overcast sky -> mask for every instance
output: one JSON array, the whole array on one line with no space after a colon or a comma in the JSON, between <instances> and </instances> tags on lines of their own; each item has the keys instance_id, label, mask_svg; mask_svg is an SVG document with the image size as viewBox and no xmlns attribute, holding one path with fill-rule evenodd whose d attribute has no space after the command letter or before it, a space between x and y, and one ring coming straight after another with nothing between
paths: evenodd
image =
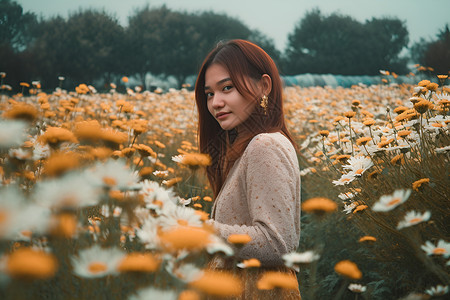
<instances>
[{"instance_id":1,"label":"overcast sky","mask_svg":"<svg viewBox=\"0 0 450 300\"><path fill-rule=\"evenodd\" d=\"M273 39L278 49L284 51L288 34L292 32L295 26L306 12L316 7L320 9L324 15L336 12L350 16L361 22L376 17L396 17L405 22L410 35L410 43L417 41L421 38L431 39L448 23L450 27L450 0L330 0L181 0L34 0L14 0L22 5L25 11L35 12L38 16L49 17L59 15L67 17L69 12L75 11L81 8L89 8L104 9L117 17L122 25L126 26L128 18L135 10L149 3L150 7L158 7L165 3L168 8L175 10L192 12L210 10L220 13L225 13L240 20L252 29L257 29Z\"/></svg>"}]
</instances>

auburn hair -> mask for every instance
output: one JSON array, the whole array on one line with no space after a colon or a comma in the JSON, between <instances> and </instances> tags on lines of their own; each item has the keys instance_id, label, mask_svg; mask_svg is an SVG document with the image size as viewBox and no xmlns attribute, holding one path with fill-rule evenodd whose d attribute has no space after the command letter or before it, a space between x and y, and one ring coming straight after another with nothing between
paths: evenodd
<instances>
[{"instance_id":1,"label":"auburn hair","mask_svg":"<svg viewBox=\"0 0 450 300\"><path fill-rule=\"evenodd\" d=\"M264 50L255 44L245 40L232 40L219 43L206 57L200 69L195 86L195 96L198 113L198 139L200 152L211 155L211 164L206 170L208 179L215 195L219 193L230 170L234 163L243 153L251 139L259 133L281 132L289 139L296 149L296 145L285 124L283 108L282 82L276 64ZM267 115L261 105L256 105L249 117L242 124L246 130L239 134L237 138L234 130L227 131L222 129L217 121L208 110L205 89L205 71L213 64L219 64L227 70L235 87L240 94L252 101L259 101L261 96L255 94L255 90L251 83L260 80L264 74L270 75L272 85L271 90L268 96Z\"/></svg>"}]
</instances>

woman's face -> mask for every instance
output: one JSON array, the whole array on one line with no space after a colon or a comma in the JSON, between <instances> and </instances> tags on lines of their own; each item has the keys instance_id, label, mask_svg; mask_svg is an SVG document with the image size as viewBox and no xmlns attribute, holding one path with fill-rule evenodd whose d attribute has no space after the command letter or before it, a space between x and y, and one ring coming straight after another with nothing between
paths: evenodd
<instances>
[{"instance_id":1,"label":"woman's face","mask_svg":"<svg viewBox=\"0 0 450 300\"><path fill-rule=\"evenodd\" d=\"M254 109L256 102L241 95L235 87L227 70L221 64L211 64L205 72L205 91L208 109L211 114L218 122L222 129L229 130L236 128L244 122L250 115Z\"/></svg>"}]
</instances>

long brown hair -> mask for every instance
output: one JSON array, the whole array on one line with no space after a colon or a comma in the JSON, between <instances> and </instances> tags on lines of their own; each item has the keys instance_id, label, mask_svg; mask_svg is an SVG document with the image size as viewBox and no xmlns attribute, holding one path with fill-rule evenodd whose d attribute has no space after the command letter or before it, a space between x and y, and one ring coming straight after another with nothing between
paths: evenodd
<instances>
[{"instance_id":1,"label":"long brown hair","mask_svg":"<svg viewBox=\"0 0 450 300\"><path fill-rule=\"evenodd\" d=\"M208 179L216 196L220 190L233 164L243 153L249 142L255 135L265 132L282 132L291 142L297 148L285 125L282 99L282 84L276 64L266 52L258 46L248 41L242 40L231 40L224 43L220 43L208 54L203 63L198 75L195 88L195 95L198 112L198 135L200 151L211 156L212 164L206 169ZM267 115L258 104L243 125L247 129L234 140L234 130L224 131L208 110L205 89L205 71L213 64L219 64L227 70L235 87L240 94L257 101L260 96L256 95L254 89L248 85L249 80L259 81L264 74L270 75L272 87L268 97Z\"/></svg>"}]
</instances>

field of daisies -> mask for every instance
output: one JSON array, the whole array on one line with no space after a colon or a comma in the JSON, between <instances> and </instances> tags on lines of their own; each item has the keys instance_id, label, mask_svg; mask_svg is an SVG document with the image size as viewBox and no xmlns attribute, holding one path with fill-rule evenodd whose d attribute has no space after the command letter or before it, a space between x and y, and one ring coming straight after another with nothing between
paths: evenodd
<instances>
[{"instance_id":1,"label":"field of daisies","mask_svg":"<svg viewBox=\"0 0 450 300\"><path fill-rule=\"evenodd\" d=\"M196 109L192 87L186 86L180 89L145 91L129 86L126 77L112 85L110 90L99 93L93 86L82 84L72 91L60 89L45 93L38 82L21 84L23 89L14 94L2 88L0 101L0 299L196 299L232 297L241 293L243 286L238 272L256 272L261 264L255 259L240 261L236 258L240 248L251 240L245 235L233 235L223 241L206 222L213 202L212 193L205 178L204 169L210 162L209 157L198 152L196 133ZM350 88L308 87L286 87L284 91L286 116L289 129L297 141L302 180L302 232L298 250L283 256L286 266L298 269L298 283L280 273L271 271L263 272L257 284L258 289L292 289L299 284L303 299L443 299L448 295L450 258L450 163L450 92L446 74L426 79L418 78L416 85L397 84L393 75L384 70L382 84L370 86L355 85ZM235 260L235 269L221 272L208 269L208 263L215 254ZM126 92L117 92L116 84L126 87Z\"/></svg>"}]
</instances>

